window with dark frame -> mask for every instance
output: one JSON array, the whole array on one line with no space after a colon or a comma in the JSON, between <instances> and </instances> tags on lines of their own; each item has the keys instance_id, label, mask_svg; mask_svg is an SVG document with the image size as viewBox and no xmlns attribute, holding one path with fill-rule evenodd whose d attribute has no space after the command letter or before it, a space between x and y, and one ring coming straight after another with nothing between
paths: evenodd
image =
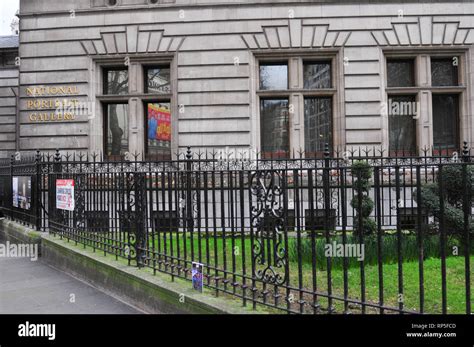
<instances>
[{"instance_id":1,"label":"window with dark frame","mask_svg":"<svg viewBox=\"0 0 474 347\"><path fill-rule=\"evenodd\" d=\"M285 62L274 62L272 63L264 63L260 64L259 78L261 90L288 90L288 64Z\"/></svg>"},{"instance_id":2,"label":"window with dark frame","mask_svg":"<svg viewBox=\"0 0 474 347\"><path fill-rule=\"evenodd\" d=\"M103 102L104 130L103 138L105 155L108 160L122 160L126 152L129 152L129 113L128 100L124 100L124 96L129 95L129 81L128 68L123 66L111 67L103 67L103 95L115 96L117 100L109 100Z\"/></svg>"},{"instance_id":3,"label":"window with dark frame","mask_svg":"<svg viewBox=\"0 0 474 347\"><path fill-rule=\"evenodd\" d=\"M146 117L145 122L147 129L145 148L146 156L148 160L171 160L171 139L172 135L171 110L170 102L145 102L145 115Z\"/></svg>"},{"instance_id":4,"label":"window with dark frame","mask_svg":"<svg viewBox=\"0 0 474 347\"><path fill-rule=\"evenodd\" d=\"M432 57L431 60L431 81L432 86L458 86L458 71L459 57L443 58L436 58Z\"/></svg>"},{"instance_id":5,"label":"window with dark frame","mask_svg":"<svg viewBox=\"0 0 474 347\"><path fill-rule=\"evenodd\" d=\"M445 152L449 153L458 150L460 142L459 135L459 94L432 94L433 112L433 144L435 151L440 153Z\"/></svg>"},{"instance_id":6,"label":"window with dark frame","mask_svg":"<svg viewBox=\"0 0 474 347\"><path fill-rule=\"evenodd\" d=\"M451 56L447 57L431 57L430 63L431 69L431 85L437 89L433 90L432 99L433 121L433 145L435 153L442 153L449 154L460 149L460 140L459 135L460 131L459 98L460 92L442 92L443 87L454 88L459 86L459 72L458 67L460 60L458 56Z\"/></svg>"},{"instance_id":7,"label":"window with dark frame","mask_svg":"<svg viewBox=\"0 0 474 347\"><path fill-rule=\"evenodd\" d=\"M387 87L415 87L415 59L387 59Z\"/></svg>"},{"instance_id":8,"label":"window with dark frame","mask_svg":"<svg viewBox=\"0 0 474 347\"><path fill-rule=\"evenodd\" d=\"M145 79L146 81L144 91L145 89L145 93L156 94L171 94L170 71L170 66L168 65L166 66L145 66L144 70L145 72Z\"/></svg>"},{"instance_id":9,"label":"window with dark frame","mask_svg":"<svg viewBox=\"0 0 474 347\"><path fill-rule=\"evenodd\" d=\"M107 158L111 160L121 160L125 154L129 149L129 120L128 103L121 103L108 103L104 104L104 119L105 123L104 146Z\"/></svg>"},{"instance_id":10,"label":"window with dark frame","mask_svg":"<svg viewBox=\"0 0 474 347\"><path fill-rule=\"evenodd\" d=\"M331 62L304 62L303 69L304 89L318 89L331 88L332 84L331 71Z\"/></svg>"},{"instance_id":11,"label":"window with dark frame","mask_svg":"<svg viewBox=\"0 0 474 347\"><path fill-rule=\"evenodd\" d=\"M407 156L416 155L417 151L416 121L418 112L417 93L415 75L416 71L415 66L415 58L392 58L387 59L387 86L390 88L403 88L404 92L410 94L400 94L400 92L389 92L388 97L387 109L388 117L389 151L391 156Z\"/></svg>"},{"instance_id":12,"label":"window with dark frame","mask_svg":"<svg viewBox=\"0 0 474 347\"><path fill-rule=\"evenodd\" d=\"M171 160L171 154L172 126L171 101L171 73L170 64L165 65L144 66L144 89L146 94L153 95L153 100L146 100L144 103L145 124L146 128L145 147L146 160Z\"/></svg>"},{"instance_id":13,"label":"window with dark frame","mask_svg":"<svg viewBox=\"0 0 474 347\"><path fill-rule=\"evenodd\" d=\"M301 115L292 113L292 117L301 117L301 121L304 122L304 139L303 143L306 157L323 156L327 142L331 151L333 144L333 96L336 90L332 86L332 64L331 60L298 59L297 70L289 65L288 61L260 61L259 68L259 88L257 92L260 98L260 128L262 156L266 158L288 158L291 154L291 129L289 105L291 100L301 100L301 104L297 109L301 110ZM303 78L299 87L290 88L288 84L290 76L296 73L302 73ZM293 94L303 94L303 98L293 98Z\"/></svg>"},{"instance_id":14,"label":"window with dark frame","mask_svg":"<svg viewBox=\"0 0 474 347\"><path fill-rule=\"evenodd\" d=\"M171 70L169 62L153 65L144 64L142 69L144 85L141 93L147 95L138 95L144 107L144 138L145 160L171 160L171 132L172 128L171 107L172 92L171 85ZM109 97L102 99L104 119L104 151L108 160L121 160L126 152L129 151L129 112L128 101L132 96L129 91L129 72L126 66L103 66L102 71L103 78L102 95Z\"/></svg>"},{"instance_id":15,"label":"window with dark frame","mask_svg":"<svg viewBox=\"0 0 474 347\"><path fill-rule=\"evenodd\" d=\"M265 125L261 127L262 151L262 156L265 158L287 158L289 155L289 120L288 99L282 99L261 99L260 103L261 113L261 122Z\"/></svg>"},{"instance_id":16,"label":"window with dark frame","mask_svg":"<svg viewBox=\"0 0 474 347\"><path fill-rule=\"evenodd\" d=\"M319 157L323 156L327 143L329 146L329 150L332 151L333 137L333 131L332 96L321 96L311 95L311 92L320 92L332 88L332 70L330 61L303 61L303 83L306 94L304 98L304 137L305 152L307 157Z\"/></svg>"},{"instance_id":17,"label":"window with dark frame","mask_svg":"<svg viewBox=\"0 0 474 347\"><path fill-rule=\"evenodd\" d=\"M461 61L460 57L456 55L432 55L429 60L429 69L431 76L431 85L422 88L431 91L432 110L431 118L433 126L433 154L449 154L460 149L460 101L464 88L460 83L459 68ZM417 100L420 87L416 85L415 74L415 57L402 58L390 56L387 60L387 71L389 131L389 143L391 155L413 151L416 146L416 120L419 113ZM415 112L405 112L415 108Z\"/></svg>"},{"instance_id":18,"label":"window with dark frame","mask_svg":"<svg viewBox=\"0 0 474 347\"><path fill-rule=\"evenodd\" d=\"M16 53L6 52L2 52L4 53L0 53L0 67L11 67L15 66L17 54Z\"/></svg>"},{"instance_id":19,"label":"window with dark frame","mask_svg":"<svg viewBox=\"0 0 474 347\"><path fill-rule=\"evenodd\" d=\"M321 156L324 154L326 143L332 143L332 97L309 97L304 99L304 116L305 150L308 156Z\"/></svg>"},{"instance_id":20,"label":"window with dark frame","mask_svg":"<svg viewBox=\"0 0 474 347\"><path fill-rule=\"evenodd\" d=\"M113 67L109 68L104 68L103 73L104 71L104 76L103 95L125 95L129 94L129 90L128 85L129 82L128 69L124 67Z\"/></svg>"},{"instance_id":21,"label":"window with dark frame","mask_svg":"<svg viewBox=\"0 0 474 347\"><path fill-rule=\"evenodd\" d=\"M390 155L400 156L416 154L417 143L416 138L416 124L417 104L415 95L392 95L389 99L389 110L388 114L389 122L389 147Z\"/></svg>"}]
</instances>

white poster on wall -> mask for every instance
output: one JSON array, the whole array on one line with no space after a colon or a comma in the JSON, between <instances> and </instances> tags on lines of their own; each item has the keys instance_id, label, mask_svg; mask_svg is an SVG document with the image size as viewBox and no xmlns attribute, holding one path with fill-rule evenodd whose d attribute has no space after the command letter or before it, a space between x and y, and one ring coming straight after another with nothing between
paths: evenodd
<instances>
[{"instance_id":1,"label":"white poster on wall","mask_svg":"<svg viewBox=\"0 0 474 347\"><path fill-rule=\"evenodd\" d=\"M74 211L75 206L74 191L74 179L56 179L56 208L63 210Z\"/></svg>"}]
</instances>

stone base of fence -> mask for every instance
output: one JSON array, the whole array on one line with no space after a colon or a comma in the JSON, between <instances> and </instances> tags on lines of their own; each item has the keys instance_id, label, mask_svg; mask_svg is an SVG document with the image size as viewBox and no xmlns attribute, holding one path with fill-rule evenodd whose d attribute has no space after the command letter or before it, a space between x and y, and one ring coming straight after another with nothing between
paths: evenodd
<instances>
[{"instance_id":1,"label":"stone base of fence","mask_svg":"<svg viewBox=\"0 0 474 347\"><path fill-rule=\"evenodd\" d=\"M28 227L9 220L3 219L5 220L0 220L0 242L5 242L9 241L10 243L19 244L24 244L33 245L38 244L38 255L41 255L41 237L40 233Z\"/></svg>"},{"instance_id":2,"label":"stone base of fence","mask_svg":"<svg viewBox=\"0 0 474 347\"><path fill-rule=\"evenodd\" d=\"M242 307L242 302L234 297L216 297L205 288L203 294L193 290L191 282L176 278L172 281L171 276L160 273L154 275L151 269L131 267L122 259L116 260L111 256L105 256L99 252L95 252L80 245L44 233L40 235L33 230L11 221L2 220L0 224L0 240L15 243L39 243L41 247L41 260L53 267L84 281L110 295L139 309L145 313L158 314L239 314L268 313L262 310L255 311L248 307Z\"/></svg>"}]
</instances>

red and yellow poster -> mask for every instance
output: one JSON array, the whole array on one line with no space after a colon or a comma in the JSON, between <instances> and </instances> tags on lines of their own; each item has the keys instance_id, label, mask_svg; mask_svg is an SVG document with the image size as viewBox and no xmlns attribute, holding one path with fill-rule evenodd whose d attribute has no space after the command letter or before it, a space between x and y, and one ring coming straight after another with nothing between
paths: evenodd
<instances>
[{"instance_id":1,"label":"red and yellow poster","mask_svg":"<svg viewBox=\"0 0 474 347\"><path fill-rule=\"evenodd\" d=\"M168 142L171 141L171 114L169 108L166 107L159 104L148 104L148 140L155 140L164 141Z\"/></svg>"}]
</instances>

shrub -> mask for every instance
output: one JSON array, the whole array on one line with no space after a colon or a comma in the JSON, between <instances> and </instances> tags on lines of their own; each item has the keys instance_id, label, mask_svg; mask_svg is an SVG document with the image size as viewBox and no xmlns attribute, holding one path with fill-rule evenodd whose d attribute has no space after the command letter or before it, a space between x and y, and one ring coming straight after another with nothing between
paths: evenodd
<instances>
[{"instance_id":1,"label":"shrub","mask_svg":"<svg viewBox=\"0 0 474 347\"><path fill-rule=\"evenodd\" d=\"M452 234L461 239L463 239L465 225L464 220L463 202L465 194L469 194L471 201L469 201L469 213L471 213L471 206L474 190L473 179L474 173L474 169L468 166L466 169L466 182L463 182L463 165L448 165L443 167L441 175L443 180L443 186L440 192L439 175L436 182L423 185L421 189L421 206L431 215L435 216L438 221L441 214L441 208L440 193L444 200L444 213L445 229L448 234ZM471 214L469 215L468 224L468 228L472 234L474 229L474 225ZM415 198L417 196L415 191Z\"/></svg>"},{"instance_id":2,"label":"shrub","mask_svg":"<svg viewBox=\"0 0 474 347\"><path fill-rule=\"evenodd\" d=\"M354 195L351 201L351 205L356 211L354 218L354 233L359 236L361 232L365 235L372 235L376 230L376 222L369 218L369 217L373 210L374 204L372 200L369 196L370 184L370 179L372 176L372 169L368 163L364 161L357 161L352 164L352 174L354 182L353 184L354 190ZM362 224L362 230L358 230ZM360 206L359 205L359 200L361 201Z\"/></svg>"}]
</instances>

